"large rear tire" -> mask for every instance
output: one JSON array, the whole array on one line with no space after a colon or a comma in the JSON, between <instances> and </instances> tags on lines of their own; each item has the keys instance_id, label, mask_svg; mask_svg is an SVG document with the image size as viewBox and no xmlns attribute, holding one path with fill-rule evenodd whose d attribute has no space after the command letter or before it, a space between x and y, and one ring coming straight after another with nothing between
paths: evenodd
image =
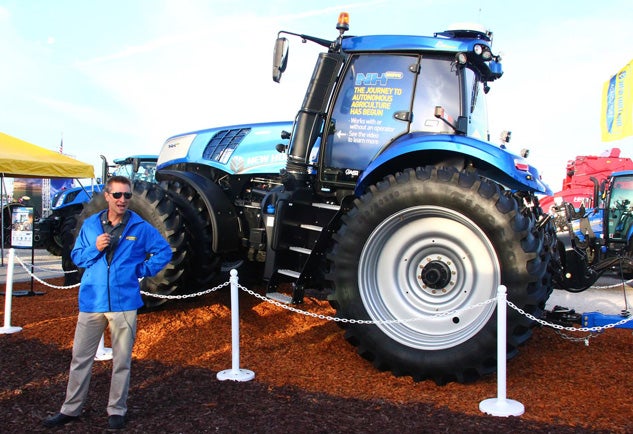
<instances>
[{"instance_id":1,"label":"large rear tire","mask_svg":"<svg viewBox=\"0 0 633 434\"><path fill-rule=\"evenodd\" d=\"M56 256L62 256L62 248L60 235L55 235L48 238L43 246L51 255Z\"/></svg>"},{"instance_id":2,"label":"large rear tire","mask_svg":"<svg viewBox=\"0 0 633 434\"><path fill-rule=\"evenodd\" d=\"M166 192L156 184L136 180L133 185L133 196L129 204L129 209L137 213L145 220L158 230L171 246L173 254L170 263L160 272L152 278L146 278L141 281L141 287L142 291L158 295L170 295L177 292L185 280L189 260L186 248L188 243L182 219L174 203ZM75 239L81 226L86 218L107 208L107 204L102 193L96 193L86 205L77 219L77 225L73 235ZM152 308L164 303L167 299L144 295L145 308Z\"/></svg>"},{"instance_id":3,"label":"large rear tire","mask_svg":"<svg viewBox=\"0 0 633 434\"><path fill-rule=\"evenodd\" d=\"M429 378L441 385L451 381L470 382L496 369L496 304L486 302L495 298L497 288L502 284L508 288L508 299L520 308L538 318L549 293L547 264L551 253L543 232L536 229L536 216L521 201L494 183L480 178L477 173L429 167L407 170L370 187L366 194L357 199L334 238L335 243L329 257L331 264L329 277L335 290L331 300L340 318L371 320L377 324L345 323L347 340L358 347L358 352L381 370L390 370L396 375L410 375L417 381ZM512 357L531 334L532 321L509 308L507 318L507 341L508 357Z\"/></svg>"}]
</instances>

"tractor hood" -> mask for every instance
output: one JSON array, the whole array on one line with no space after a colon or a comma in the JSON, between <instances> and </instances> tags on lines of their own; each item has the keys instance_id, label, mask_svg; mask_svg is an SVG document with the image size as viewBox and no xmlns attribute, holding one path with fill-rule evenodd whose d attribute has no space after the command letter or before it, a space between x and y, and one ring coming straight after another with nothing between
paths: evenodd
<instances>
[{"instance_id":1,"label":"tractor hood","mask_svg":"<svg viewBox=\"0 0 633 434\"><path fill-rule=\"evenodd\" d=\"M163 145L157 163L157 171L178 164L189 164L210 166L231 174L268 173L277 173L285 167L287 155L284 151L288 143L288 139L282 139L282 131L291 132L293 122L283 122L248 124L220 127L196 131L171 137ZM280 144L285 145L280 148L281 152L276 147Z\"/></svg>"}]
</instances>

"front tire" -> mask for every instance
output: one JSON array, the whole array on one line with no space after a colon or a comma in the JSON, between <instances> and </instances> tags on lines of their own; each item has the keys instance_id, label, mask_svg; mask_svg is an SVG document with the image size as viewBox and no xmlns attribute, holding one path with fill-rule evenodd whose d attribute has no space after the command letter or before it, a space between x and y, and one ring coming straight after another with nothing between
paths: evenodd
<instances>
[{"instance_id":1,"label":"front tire","mask_svg":"<svg viewBox=\"0 0 633 434\"><path fill-rule=\"evenodd\" d=\"M185 227L190 243L187 250L191 252L190 257L190 272L189 272L186 292L191 293L202 289L220 275L221 260L212 250L213 241L209 214L202 200L196 190L190 186L176 181L167 181L160 184L161 188L167 191L171 200L175 202L186 223Z\"/></svg>"},{"instance_id":2,"label":"front tire","mask_svg":"<svg viewBox=\"0 0 633 434\"><path fill-rule=\"evenodd\" d=\"M451 381L468 382L494 371L496 364L496 305L487 301L495 298L497 289L502 284L508 288L508 299L527 312L538 317L548 294L547 264L549 256L542 231L536 230L534 214L520 201L494 183L480 178L477 173L428 167L423 169L409 169L370 187L343 219L343 224L335 236L335 243L329 258L331 262L330 279L335 289L331 300L340 318L370 320L376 324L346 323L346 338L358 348L358 352L382 370L390 370L396 375L410 375L417 381L430 378L440 385ZM509 308L508 313L508 357L515 355L518 347L531 336L531 321Z\"/></svg>"}]
</instances>

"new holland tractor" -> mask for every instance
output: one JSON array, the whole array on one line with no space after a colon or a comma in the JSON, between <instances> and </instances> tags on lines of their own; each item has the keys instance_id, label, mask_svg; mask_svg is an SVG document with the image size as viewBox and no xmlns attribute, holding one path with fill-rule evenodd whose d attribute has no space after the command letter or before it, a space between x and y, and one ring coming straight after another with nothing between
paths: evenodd
<instances>
[{"instance_id":1,"label":"new holland tractor","mask_svg":"<svg viewBox=\"0 0 633 434\"><path fill-rule=\"evenodd\" d=\"M522 310L539 318L555 281L569 282L558 249L570 265L587 259L558 241L551 216L542 211L536 196L552 194L526 159L489 142L485 99L493 83L502 77L500 58L492 52L492 34L484 29L453 28L430 36L348 36L348 15L341 14L333 41L281 30L274 46L273 80L279 83L288 64L289 36L322 46L302 103L293 122L227 126L176 135L166 140L159 155L156 177L160 185L135 181L131 206L159 228L171 244L175 255L165 271L145 287L156 295L195 292L211 281L224 277L223 271L240 265L240 276L259 277L270 295L282 293L292 303L301 303L307 289L328 295L338 317L355 321L342 322L347 340L378 368L418 380L432 379L440 385L450 381L469 382L496 369L496 309L493 300L500 285L507 286L509 300ZM508 310L507 357L514 356L531 335L532 321L512 308ZM103 203L85 206L79 221L103 207Z\"/></svg>"},{"instance_id":2,"label":"new holland tractor","mask_svg":"<svg viewBox=\"0 0 633 434\"><path fill-rule=\"evenodd\" d=\"M552 195L540 199L541 207L553 214L558 238L570 256L585 256L586 260L574 261L563 268L570 272L571 278L559 282L561 288L573 292L579 292L588 288L599 275L611 270L624 279L633 278L633 186L633 161L629 158L621 156L617 147L598 155L585 155L577 156L567 164L562 189ZM567 257L561 259L566 262Z\"/></svg>"},{"instance_id":3,"label":"new holland tractor","mask_svg":"<svg viewBox=\"0 0 633 434\"><path fill-rule=\"evenodd\" d=\"M595 279L607 271L614 271L623 279L633 278L633 170L615 171L601 182L593 176L594 188L593 198L589 202L594 206L575 208L573 202L562 201L552 206L551 211L555 216L555 223L559 240L567 246L573 246L577 255L584 255L589 266L585 266L582 261L575 262L576 270L572 274L578 282L566 281L570 285L561 287L572 292L579 292L588 288Z\"/></svg>"}]
</instances>

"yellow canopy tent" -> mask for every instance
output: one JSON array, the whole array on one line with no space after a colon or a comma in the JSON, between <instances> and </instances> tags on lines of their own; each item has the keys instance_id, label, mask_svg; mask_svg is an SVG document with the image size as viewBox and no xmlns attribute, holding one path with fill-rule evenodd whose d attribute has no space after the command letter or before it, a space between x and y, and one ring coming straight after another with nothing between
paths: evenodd
<instances>
[{"instance_id":1,"label":"yellow canopy tent","mask_svg":"<svg viewBox=\"0 0 633 434\"><path fill-rule=\"evenodd\" d=\"M49 150L0 132L0 188L0 196L3 196L2 191L4 183L4 177L49 178L94 178L94 166L81 162L75 159L53 151ZM3 202L1 217L2 222L1 249L4 250L5 242L5 211ZM4 256L2 251L2 266Z\"/></svg>"},{"instance_id":2,"label":"yellow canopy tent","mask_svg":"<svg viewBox=\"0 0 633 434\"><path fill-rule=\"evenodd\" d=\"M52 178L94 178L94 167L62 154L49 150L0 132L0 173L7 177Z\"/></svg>"}]
</instances>

